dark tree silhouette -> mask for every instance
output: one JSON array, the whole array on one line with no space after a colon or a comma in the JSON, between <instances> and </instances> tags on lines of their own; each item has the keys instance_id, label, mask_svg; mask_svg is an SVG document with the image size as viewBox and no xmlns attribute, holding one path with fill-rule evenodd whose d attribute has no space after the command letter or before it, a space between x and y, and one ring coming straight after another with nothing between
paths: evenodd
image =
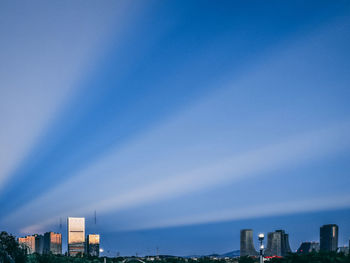
<instances>
[{"instance_id":1,"label":"dark tree silhouette","mask_svg":"<svg viewBox=\"0 0 350 263\"><path fill-rule=\"evenodd\" d=\"M19 245L16 240L14 236L10 235L6 232L1 232L0 235L0 263L25 263L26 261L26 256L25 252Z\"/></svg>"}]
</instances>

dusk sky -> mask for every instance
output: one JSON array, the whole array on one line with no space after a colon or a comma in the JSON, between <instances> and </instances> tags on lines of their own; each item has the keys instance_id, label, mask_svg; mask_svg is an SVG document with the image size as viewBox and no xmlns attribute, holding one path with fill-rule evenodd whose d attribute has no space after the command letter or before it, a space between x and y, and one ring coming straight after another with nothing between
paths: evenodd
<instances>
[{"instance_id":1,"label":"dusk sky","mask_svg":"<svg viewBox=\"0 0 350 263\"><path fill-rule=\"evenodd\" d=\"M0 7L0 228L17 236L54 231L62 233L64 250L66 246L66 216L86 217L86 233L101 233L101 246L107 255L155 254L157 246L161 254L184 255L223 253L239 249L239 230L252 227L255 235L281 229L289 233L292 250L296 250L302 241L319 241L319 226L332 223L339 224L339 246L348 245L350 232L350 0L280 1L184 1L166 0L122 1L118 0L34 1L2 0ZM94 224L94 210L98 215Z\"/></svg>"}]
</instances>

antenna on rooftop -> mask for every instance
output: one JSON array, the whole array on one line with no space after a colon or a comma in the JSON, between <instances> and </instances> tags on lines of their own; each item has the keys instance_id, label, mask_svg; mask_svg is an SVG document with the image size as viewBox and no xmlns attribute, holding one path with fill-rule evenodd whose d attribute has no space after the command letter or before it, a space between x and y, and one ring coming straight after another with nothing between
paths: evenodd
<instances>
[{"instance_id":1,"label":"antenna on rooftop","mask_svg":"<svg viewBox=\"0 0 350 263\"><path fill-rule=\"evenodd\" d=\"M97 223L97 218L96 209L94 212L94 222L96 226Z\"/></svg>"},{"instance_id":2,"label":"antenna on rooftop","mask_svg":"<svg viewBox=\"0 0 350 263\"><path fill-rule=\"evenodd\" d=\"M60 230L62 230L62 218L60 216L59 225Z\"/></svg>"}]
</instances>

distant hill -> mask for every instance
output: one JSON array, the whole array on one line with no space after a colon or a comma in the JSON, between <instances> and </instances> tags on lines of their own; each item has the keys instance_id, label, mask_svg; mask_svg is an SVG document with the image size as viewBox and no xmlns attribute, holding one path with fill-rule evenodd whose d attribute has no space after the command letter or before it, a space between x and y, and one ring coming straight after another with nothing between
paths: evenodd
<instances>
[{"instance_id":1,"label":"distant hill","mask_svg":"<svg viewBox=\"0 0 350 263\"><path fill-rule=\"evenodd\" d=\"M233 250L235 251L228 252L224 254L219 255L219 257L224 257L222 258L227 257L239 257L240 255L240 250Z\"/></svg>"},{"instance_id":2,"label":"distant hill","mask_svg":"<svg viewBox=\"0 0 350 263\"><path fill-rule=\"evenodd\" d=\"M240 250L236 250L222 254L218 254L202 255L194 255L186 256L186 258L197 257L197 258L206 257L212 257L223 258L227 257L232 258L241 256L240 255Z\"/></svg>"}]
</instances>

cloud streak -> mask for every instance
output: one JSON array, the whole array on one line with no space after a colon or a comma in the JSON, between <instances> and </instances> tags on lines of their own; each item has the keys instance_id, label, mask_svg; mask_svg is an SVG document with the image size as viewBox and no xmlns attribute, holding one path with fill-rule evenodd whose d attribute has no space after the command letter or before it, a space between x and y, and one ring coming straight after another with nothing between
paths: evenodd
<instances>
[{"instance_id":1,"label":"cloud streak","mask_svg":"<svg viewBox=\"0 0 350 263\"><path fill-rule=\"evenodd\" d=\"M2 66L0 70L0 134L0 191L12 172L30 152L34 145L38 143L58 114L77 91L80 83L92 69L102 52L107 46L106 40L121 30L121 26L115 26L117 16L120 20L126 18L122 11L127 7L124 2L117 3L109 2L109 5L97 5L92 1L78 1L74 3L67 1L55 4L44 1L37 1L26 3L12 1L8 3L2 2L1 14L0 33L3 37L0 46L0 55Z\"/></svg>"},{"instance_id":2,"label":"cloud streak","mask_svg":"<svg viewBox=\"0 0 350 263\"><path fill-rule=\"evenodd\" d=\"M321 211L342 209L350 208L350 195L346 194L341 195L323 196L312 197L302 200L279 201L268 203L264 203L253 206L234 208L236 209L217 210L213 210L201 213L202 214L196 214L181 216L160 221L155 220L154 222L141 225L134 225L127 229L122 230L136 230L151 229L173 227L185 226L198 224L213 223L236 220L248 219L265 217L269 217L307 212L316 212Z\"/></svg>"},{"instance_id":3,"label":"cloud streak","mask_svg":"<svg viewBox=\"0 0 350 263\"><path fill-rule=\"evenodd\" d=\"M66 216L74 214L79 215L86 215L90 213L92 207L97 208L100 214L119 211L169 199L214 187L229 182L234 182L238 180L247 180L257 176L265 176L270 172L275 171L319 159L350 147L350 143L346 143L350 130L350 123L344 123L327 129L310 132L293 138L289 138L282 142L267 146L245 153L241 153L190 171L180 174L170 174L162 179L140 184L134 183L135 187L122 189L109 198L96 200L96 202L86 202L75 205L72 211L57 211L55 206L49 215L45 211L39 216L48 219L38 226L34 225L24 229L34 229L39 230L56 221L57 217L52 218L52 213ZM31 205L9 217L6 221L11 221L32 210L36 210L40 207L48 207L48 203L57 202L57 196L71 195L70 199L72 202L77 193L65 192L73 186L62 188L39 199ZM286 213L290 207L290 212L299 212L311 208L311 200L304 204L294 205L294 203L279 212ZM324 202L324 207L316 203L314 209L331 207L330 203L336 203L338 199L329 197L330 202ZM267 210L277 214L281 206L272 202ZM100 188L97 184L106 184L102 176L101 181L95 181L93 192ZM82 184L88 178L84 178L77 183L74 183L73 188ZM266 215L254 209L255 213L250 216ZM239 216L244 216L244 208L241 212L237 212ZM98 170L93 173L98 176ZM188 223L193 223L191 218ZM250 217L249 212L245 216ZM183 224L186 222L180 220ZM114 185L118 185L117 181Z\"/></svg>"}]
</instances>

